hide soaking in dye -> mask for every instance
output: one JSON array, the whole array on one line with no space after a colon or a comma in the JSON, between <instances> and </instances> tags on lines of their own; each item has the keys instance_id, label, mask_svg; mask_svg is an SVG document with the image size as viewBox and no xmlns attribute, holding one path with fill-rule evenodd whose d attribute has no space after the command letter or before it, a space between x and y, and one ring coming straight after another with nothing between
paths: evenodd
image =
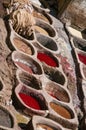
<instances>
[{"instance_id":1,"label":"hide soaking in dye","mask_svg":"<svg viewBox=\"0 0 86 130\"><path fill-rule=\"evenodd\" d=\"M62 106L52 102L50 102L50 105L53 110L57 113L65 118L70 119L71 119L71 115L69 111L65 108Z\"/></svg>"},{"instance_id":2,"label":"hide soaking in dye","mask_svg":"<svg viewBox=\"0 0 86 130\"><path fill-rule=\"evenodd\" d=\"M37 126L37 130L57 130L47 125L43 124L37 124L36 128Z\"/></svg>"},{"instance_id":3,"label":"hide soaking in dye","mask_svg":"<svg viewBox=\"0 0 86 130\"><path fill-rule=\"evenodd\" d=\"M54 59L50 56L48 54L39 52L37 56L37 57L40 61L44 62L48 65L54 67L58 67L58 65Z\"/></svg>"},{"instance_id":4,"label":"hide soaking in dye","mask_svg":"<svg viewBox=\"0 0 86 130\"><path fill-rule=\"evenodd\" d=\"M21 51L27 54L32 55L32 52L31 47L30 47L26 44L25 43L25 42L17 38L14 38L13 40L14 44L16 47L17 48Z\"/></svg>"},{"instance_id":5,"label":"hide soaking in dye","mask_svg":"<svg viewBox=\"0 0 86 130\"><path fill-rule=\"evenodd\" d=\"M86 55L80 54L78 54L79 60L86 65Z\"/></svg>"},{"instance_id":6,"label":"hide soaking in dye","mask_svg":"<svg viewBox=\"0 0 86 130\"><path fill-rule=\"evenodd\" d=\"M25 94L20 92L19 95L23 102L28 106L34 109L41 110L40 104L39 103L35 97L28 95Z\"/></svg>"}]
</instances>

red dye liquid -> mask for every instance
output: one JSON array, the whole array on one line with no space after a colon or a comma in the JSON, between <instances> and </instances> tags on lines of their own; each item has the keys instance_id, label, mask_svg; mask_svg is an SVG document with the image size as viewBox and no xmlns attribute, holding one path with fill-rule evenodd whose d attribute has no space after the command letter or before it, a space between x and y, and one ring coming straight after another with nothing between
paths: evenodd
<instances>
[{"instance_id":1,"label":"red dye liquid","mask_svg":"<svg viewBox=\"0 0 86 130\"><path fill-rule=\"evenodd\" d=\"M41 61L45 62L46 64L50 66L57 67L58 65L53 58L48 55L49 54L42 53L38 53L37 58Z\"/></svg>"},{"instance_id":2,"label":"red dye liquid","mask_svg":"<svg viewBox=\"0 0 86 130\"><path fill-rule=\"evenodd\" d=\"M55 98L57 97L55 96L51 93L47 93L50 95Z\"/></svg>"},{"instance_id":3,"label":"red dye liquid","mask_svg":"<svg viewBox=\"0 0 86 130\"><path fill-rule=\"evenodd\" d=\"M20 62L15 62L17 65L26 71L32 74L33 73L32 69L28 66Z\"/></svg>"},{"instance_id":4,"label":"red dye liquid","mask_svg":"<svg viewBox=\"0 0 86 130\"><path fill-rule=\"evenodd\" d=\"M81 54L78 54L78 56L81 62L85 64L86 66L86 56Z\"/></svg>"},{"instance_id":5,"label":"red dye liquid","mask_svg":"<svg viewBox=\"0 0 86 130\"><path fill-rule=\"evenodd\" d=\"M51 93L48 93L48 94L56 99L61 101L59 98L58 96L58 98Z\"/></svg>"},{"instance_id":6,"label":"red dye liquid","mask_svg":"<svg viewBox=\"0 0 86 130\"><path fill-rule=\"evenodd\" d=\"M20 98L21 98L26 105L34 109L41 110L40 106L37 100L31 96L27 95L23 93L19 93Z\"/></svg>"}]
</instances>

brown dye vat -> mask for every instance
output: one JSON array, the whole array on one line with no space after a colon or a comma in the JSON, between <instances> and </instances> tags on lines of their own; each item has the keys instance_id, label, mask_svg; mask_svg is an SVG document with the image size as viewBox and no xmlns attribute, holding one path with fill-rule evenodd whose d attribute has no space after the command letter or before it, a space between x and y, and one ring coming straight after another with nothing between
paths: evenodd
<instances>
[{"instance_id":1,"label":"brown dye vat","mask_svg":"<svg viewBox=\"0 0 86 130\"><path fill-rule=\"evenodd\" d=\"M48 23L50 23L48 19L42 14L35 11L33 12L33 16L41 19Z\"/></svg>"},{"instance_id":2,"label":"brown dye vat","mask_svg":"<svg viewBox=\"0 0 86 130\"><path fill-rule=\"evenodd\" d=\"M68 110L60 105L56 104L57 103L50 102L50 105L53 110L60 115L65 118L70 119L72 118L71 115Z\"/></svg>"},{"instance_id":3,"label":"brown dye vat","mask_svg":"<svg viewBox=\"0 0 86 130\"><path fill-rule=\"evenodd\" d=\"M8 112L3 109L0 108L0 125L5 127L12 128L13 126L12 118Z\"/></svg>"},{"instance_id":4,"label":"brown dye vat","mask_svg":"<svg viewBox=\"0 0 86 130\"><path fill-rule=\"evenodd\" d=\"M34 26L35 31L43 34L48 36L48 32L42 28L38 26Z\"/></svg>"},{"instance_id":5,"label":"brown dye vat","mask_svg":"<svg viewBox=\"0 0 86 130\"><path fill-rule=\"evenodd\" d=\"M16 47L17 48L21 51L27 54L32 55L32 52L31 47L30 47L27 45L21 40L17 38L15 38L13 39L14 43L14 44Z\"/></svg>"},{"instance_id":6,"label":"brown dye vat","mask_svg":"<svg viewBox=\"0 0 86 130\"><path fill-rule=\"evenodd\" d=\"M42 124L38 124L36 125L37 129L38 130L57 130L53 128L48 126L49 125Z\"/></svg>"},{"instance_id":7,"label":"brown dye vat","mask_svg":"<svg viewBox=\"0 0 86 130\"><path fill-rule=\"evenodd\" d=\"M61 90L63 89L58 86L54 86L56 85L52 83L48 85L47 85L45 89L49 95L50 95L56 99L60 101L67 102L71 101L69 99L69 97L66 91L65 90ZM51 85L52 85L52 86L51 87Z\"/></svg>"}]
</instances>

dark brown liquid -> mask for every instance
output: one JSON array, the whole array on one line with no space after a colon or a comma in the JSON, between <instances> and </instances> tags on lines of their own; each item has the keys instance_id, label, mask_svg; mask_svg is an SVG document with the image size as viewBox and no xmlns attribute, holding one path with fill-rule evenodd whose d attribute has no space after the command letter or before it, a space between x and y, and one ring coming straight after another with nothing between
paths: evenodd
<instances>
[{"instance_id":1,"label":"dark brown liquid","mask_svg":"<svg viewBox=\"0 0 86 130\"><path fill-rule=\"evenodd\" d=\"M16 47L17 48L21 51L22 51L27 54L32 55L31 47L30 47L27 45L21 40L17 38L15 38L13 39L14 43L14 44Z\"/></svg>"},{"instance_id":2,"label":"dark brown liquid","mask_svg":"<svg viewBox=\"0 0 86 130\"><path fill-rule=\"evenodd\" d=\"M64 117L64 118L71 119L71 115L68 110L61 106L52 102L51 101L50 105L53 110L60 115Z\"/></svg>"}]
</instances>

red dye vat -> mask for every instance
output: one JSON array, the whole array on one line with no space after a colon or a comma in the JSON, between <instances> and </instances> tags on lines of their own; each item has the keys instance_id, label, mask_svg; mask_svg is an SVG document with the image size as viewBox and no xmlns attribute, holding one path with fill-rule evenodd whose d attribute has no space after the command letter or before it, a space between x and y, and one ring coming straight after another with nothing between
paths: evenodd
<instances>
[{"instance_id":1,"label":"red dye vat","mask_svg":"<svg viewBox=\"0 0 86 130\"><path fill-rule=\"evenodd\" d=\"M40 106L37 100L33 97L29 95L27 95L23 93L19 93L19 95L23 102L28 106L34 109L41 110Z\"/></svg>"},{"instance_id":2,"label":"red dye vat","mask_svg":"<svg viewBox=\"0 0 86 130\"><path fill-rule=\"evenodd\" d=\"M78 56L81 62L85 64L86 66L86 56L81 54L78 54Z\"/></svg>"},{"instance_id":3,"label":"red dye vat","mask_svg":"<svg viewBox=\"0 0 86 130\"><path fill-rule=\"evenodd\" d=\"M39 60L44 62L48 65L54 67L58 67L58 65L54 59L47 54L43 53L41 53L39 52L37 56L37 57Z\"/></svg>"},{"instance_id":4,"label":"red dye vat","mask_svg":"<svg viewBox=\"0 0 86 130\"><path fill-rule=\"evenodd\" d=\"M26 71L32 74L33 73L32 69L28 66L20 62L15 62L17 65Z\"/></svg>"}]
</instances>

